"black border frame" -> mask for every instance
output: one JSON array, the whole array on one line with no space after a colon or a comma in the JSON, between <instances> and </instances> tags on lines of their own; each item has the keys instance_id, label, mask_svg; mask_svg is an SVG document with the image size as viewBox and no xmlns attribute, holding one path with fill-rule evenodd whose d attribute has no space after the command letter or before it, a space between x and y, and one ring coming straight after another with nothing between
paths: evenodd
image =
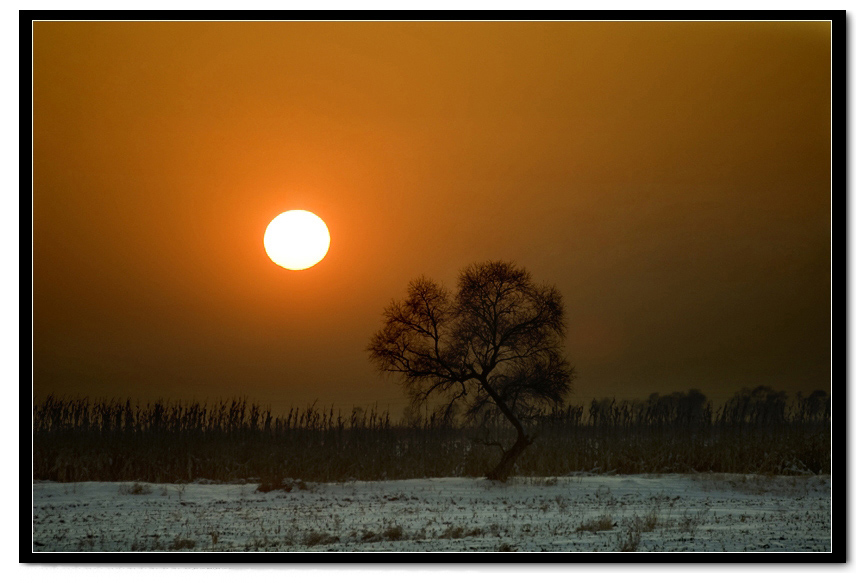
<instances>
[{"instance_id":1,"label":"black border frame","mask_svg":"<svg viewBox=\"0 0 865 583\"><path fill-rule=\"evenodd\" d=\"M849 140L847 125L849 110L847 12L842 10L693 10L549 11L515 10L458 12L454 11L380 11L247 11L225 10L204 11L92 10L20 10L19 14L20 78L20 119L32 118L32 22L50 20L74 21L109 20L223 20L246 21L275 20L439 21L540 20L620 21L625 20L669 21L720 20L819 20L832 22L832 163L832 337L833 411L844 411L832 420L832 438L834 474L831 517L832 549L829 553L491 553L480 554L411 552L403 553L319 553L303 552L277 553L209 552L204 553L138 552L33 552L32 540L32 367L29 393L20 381L21 408L20 412L19 495L19 563L51 565L203 565L248 563L292 565L415 564L440 565L461 562L484 564L517 563L577 564L590 563L668 564L673 563L735 564L740 563L847 563L849 550L847 513L849 496L848 410L849 292L848 216ZM32 233L32 181L19 188L21 200L28 194L24 188L29 184L31 221L20 215L21 234ZM32 144L32 128L20 128L19 151ZM32 312L32 270L28 295ZM21 161L21 176L32 176ZM20 346L27 336L22 323ZM30 330L30 353L32 365L32 326ZM22 288L27 289L27 280L19 280ZM29 167L32 172L32 148ZM26 307L27 298L18 309Z\"/></svg>"}]
</instances>

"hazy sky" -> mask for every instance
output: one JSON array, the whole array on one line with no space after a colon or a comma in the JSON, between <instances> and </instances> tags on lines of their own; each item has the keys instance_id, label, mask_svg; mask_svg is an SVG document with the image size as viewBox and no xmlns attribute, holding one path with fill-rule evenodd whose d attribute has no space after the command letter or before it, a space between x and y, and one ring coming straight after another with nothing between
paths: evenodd
<instances>
[{"instance_id":1,"label":"hazy sky","mask_svg":"<svg viewBox=\"0 0 865 583\"><path fill-rule=\"evenodd\" d=\"M829 22L397 23L178 23L34 23L34 390L37 398L49 394L209 400L244 395L275 408L312 403L403 408L398 380L379 377L363 351L390 299L403 296L408 280L423 274L452 286L460 269L478 260L509 259L562 290L570 324L566 352L578 371L573 402L609 395L624 399L698 387L714 399L760 383L791 393L830 388L830 29ZM271 218L288 209L311 210L327 222L333 240L327 257L308 271L289 271L276 266L263 251L262 236Z\"/></svg>"}]
</instances>

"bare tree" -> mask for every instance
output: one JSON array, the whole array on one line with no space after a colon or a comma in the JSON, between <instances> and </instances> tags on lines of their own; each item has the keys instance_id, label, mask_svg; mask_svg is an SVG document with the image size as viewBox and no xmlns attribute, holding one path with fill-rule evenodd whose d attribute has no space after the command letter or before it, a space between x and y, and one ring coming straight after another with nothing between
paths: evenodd
<instances>
[{"instance_id":1,"label":"bare tree","mask_svg":"<svg viewBox=\"0 0 865 583\"><path fill-rule=\"evenodd\" d=\"M399 374L414 406L434 400L443 403L443 413L447 418L459 402L466 403L466 415L475 416L494 406L516 430L516 440L488 474L487 478L503 481L509 476L518 457L535 439L526 433L526 421L545 407L561 404L569 391L573 370L561 352L565 329L564 305L560 292L554 286L534 284L528 271L505 262L489 261L471 265L460 273L457 295L452 295L442 286L424 277L411 281L406 299L394 302L384 311L384 327L373 336L367 350L381 372Z\"/></svg>"}]
</instances>

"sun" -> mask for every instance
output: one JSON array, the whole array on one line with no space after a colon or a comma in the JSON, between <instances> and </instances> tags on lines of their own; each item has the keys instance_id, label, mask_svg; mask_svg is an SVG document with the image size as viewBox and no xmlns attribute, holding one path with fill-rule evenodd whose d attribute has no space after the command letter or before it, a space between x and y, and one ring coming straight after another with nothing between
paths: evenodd
<instances>
[{"instance_id":1,"label":"sun","mask_svg":"<svg viewBox=\"0 0 865 583\"><path fill-rule=\"evenodd\" d=\"M282 213L273 219L265 230L264 237L264 246L267 254L273 262L282 267L291 270L302 270L313 266L322 260L328 251L330 243L330 235L327 227L323 220L313 213L303 210L291 210Z\"/></svg>"}]
</instances>

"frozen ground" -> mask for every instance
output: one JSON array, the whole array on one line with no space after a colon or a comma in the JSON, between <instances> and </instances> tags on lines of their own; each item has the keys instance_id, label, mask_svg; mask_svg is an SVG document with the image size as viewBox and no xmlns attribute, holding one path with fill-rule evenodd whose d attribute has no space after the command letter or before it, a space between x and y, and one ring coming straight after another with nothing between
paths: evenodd
<instances>
[{"instance_id":1,"label":"frozen ground","mask_svg":"<svg viewBox=\"0 0 865 583\"><path fill-rule=\"evenodd\" d=\"M168 485L94 482L76 483L36 482L33 486L33 550L37 552L66 551L319 551L365 552L472 551L736 551L830 551L831 477L773 477L720 474L642 475L551 478L517 478L505 485L480 479L456 478L314 484L294 483L290 491L256 492L256 484L206 484Z\"/></svg>"}]
</instances>

